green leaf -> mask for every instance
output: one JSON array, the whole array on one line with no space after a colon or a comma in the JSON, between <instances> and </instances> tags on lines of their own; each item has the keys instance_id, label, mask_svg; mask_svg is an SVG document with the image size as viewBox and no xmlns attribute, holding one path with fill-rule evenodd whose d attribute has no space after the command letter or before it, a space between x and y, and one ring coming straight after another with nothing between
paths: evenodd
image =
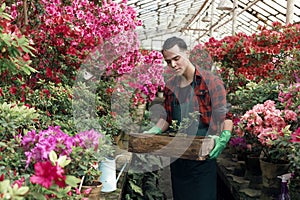
<instances>
[{"instance_id":1,"label":"green leaf","mask_svg":"<svg viewBox=\"0 0 300 200\"><path fill-rule=\"evenodd\" d=\"M64 167L65 165L64 164L67 158L65 155L64 156L60 156L57 160L57 162L60 167Z\"/></svg>"},{"instance_id":2,"label":"green leaf","mask_svg":"<svg viewBox=\"0 0 300 200\"><path fill-rule=\"evenodd\" d=\"M66 183L72 187L77 187L81 180L81 179L74 177L76 176L67 175L66 178Z\"/></svg>"},{"instance_id":3,"label":"green leaf","mask_svg":"<svg viewBox=\"0 0 300 200\"><path fill-rule=\"evenodd\" d=\"M141 187L137 186L134 182L130 180L129 183L132 190L137 193L143 196L143 191Z\"/></svg>"},{"instance_id":4,"label":"green leaf","mask_svg":"<svg viewBox=\"0 0 300 200\"><path fill-rule=\"evenodd\" d=\"M56 151L51 150L51 152L49 154L49 158L52 163L55 164L57 161L58 160L57 155L55 152Z\"/></svg>"},{"instance_id":5,"label":"green leaf","mask_svg":"<svg viewBox=\"0 0 300 200\"><path fill-rule=\"evenodd\" d=\"M19 187L16 193L18 195L24 195L29 191L29 187L25 186L24 186L20 188ZM16 183L15 185L17 185Z\"/></svg>"},{"instance_id":6,"label":"green leaf","mask_svg":"<svg viewBox=\"0 0 300 200\"><path fill-rule=\"evenodd\" d=\"M10 186L10 181L9 180L5 180L1 182L0 183L0 191L1 193L7 191Z\"/></svg>"},{"instance_id":7,"label":"green leaf","mask_svg":"<svg viewBox=\"0 0 300 200\"><path fill-rule=\"evenodd\" d=\"M45 196L43 196L45 195L37 192L31 192L31 193L35 200L36 199L43 200L47 200Z\"/></svg>"}]
</instances>

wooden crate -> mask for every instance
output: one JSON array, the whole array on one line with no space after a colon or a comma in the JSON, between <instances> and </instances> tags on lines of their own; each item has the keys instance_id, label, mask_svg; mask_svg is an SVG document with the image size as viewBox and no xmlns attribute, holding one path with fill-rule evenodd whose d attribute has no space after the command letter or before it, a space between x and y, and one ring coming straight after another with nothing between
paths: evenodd
<instances>
[{"instance_id":1,"label":"wooden crate","mask_svg":"<svg viewBox=\"0 0 300 200\"><path fill-rule=\"evenodd\" d=\"M147 153L160 156L181 158L193 160L203 160L207 158L214 146L214 140L211 138L199 136L170 136L165 134L161 135L145 134L136 133L132 134L129 134L129 138L128 149L129 152L138 153Z\"/></svg>"}]
</instances>

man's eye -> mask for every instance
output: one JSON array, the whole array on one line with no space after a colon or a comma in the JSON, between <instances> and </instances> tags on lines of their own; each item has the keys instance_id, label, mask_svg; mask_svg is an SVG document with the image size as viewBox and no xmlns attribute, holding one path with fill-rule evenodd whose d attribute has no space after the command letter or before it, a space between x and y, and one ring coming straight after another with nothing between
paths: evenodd
<instances>
[{"instance_id":1,"label":"man's eye","mask_svg":"<svg viewBox=\"0 0 300 200\"><path fill-rule=\"evenodd\" d=\"M166 61L166 62L169 66L171 63L171 61Z\"/></svg>"},{"instance_id":2,"label":"man's eye","mask_svg":"<svg viewBox=\"0 0 300 200\"><path fill-rule=\"evenodd\" d=\"M178 61L180 58L180 56L178 56L173 59L176 61Z\"/></svg>"}]
</instances>

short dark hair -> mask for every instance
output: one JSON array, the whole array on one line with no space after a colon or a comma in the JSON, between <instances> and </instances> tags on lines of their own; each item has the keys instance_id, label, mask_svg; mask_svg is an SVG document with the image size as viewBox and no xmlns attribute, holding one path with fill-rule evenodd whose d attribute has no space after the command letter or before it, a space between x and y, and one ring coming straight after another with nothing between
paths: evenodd
<instances>
[{"instance_id":1,"label":"short dark hair","mask_svg":"<svg viewBox=\"0 0 300 200\"><path fill-rule=\"evenodd\" d=\"M179 38L174 36L170 38L169 38L166 40L165 41L162 47L162 51L167 50L175 46L175 45L179 45L177 46L182 50L187 50L187 45L185 41L181 38Z\"/></svg>"}]
</instances>

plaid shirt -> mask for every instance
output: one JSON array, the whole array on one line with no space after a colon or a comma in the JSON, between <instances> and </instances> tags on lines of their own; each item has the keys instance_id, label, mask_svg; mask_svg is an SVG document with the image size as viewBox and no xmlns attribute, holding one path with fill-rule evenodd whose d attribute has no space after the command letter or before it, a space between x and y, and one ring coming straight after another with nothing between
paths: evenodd
<instances>
[{"instance_id":1,"label":"plaid shirt","mask_svg":"<svg viewBox=\"0 0 300 200\"><path fill-rule=\"evenodd\" d=\"M196 69L194 80L194 95L187 95L187 101L190 101L190 97L192 97L193 109L200 112L200 119L205 125L209 126L212 131L216 132L218 123L220 123L224 121L226 113L226 94L224 84L222 80L217 76L208 71L201 69ZM167 115L166 120L170 125L172 121L172 102L178 102L178 99L173 99L178 96L178 89L180 82L177 76L173 76L167 83L164 91L165 99L164 105Z\"/></svg>"}]
</instances>

